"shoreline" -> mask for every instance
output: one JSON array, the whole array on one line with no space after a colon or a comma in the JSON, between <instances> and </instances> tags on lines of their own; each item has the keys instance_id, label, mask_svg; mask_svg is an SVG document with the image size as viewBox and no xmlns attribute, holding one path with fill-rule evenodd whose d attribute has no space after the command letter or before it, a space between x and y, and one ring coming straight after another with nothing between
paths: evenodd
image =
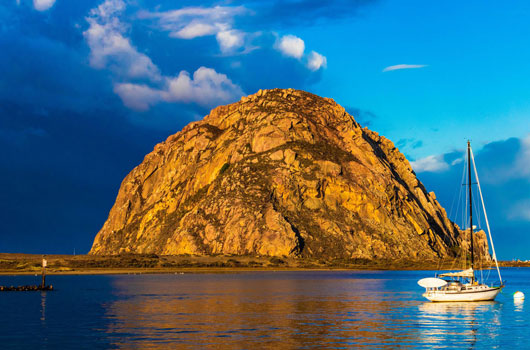
<instances>
[{"instance_id":1,"label":"shoreline","mask_svg":"<svg viewBox=\"0 0 530 350\"><path fill-rule=\"evenodd\" d=\"M136 268L124 269L90 269L68 270L46 270L46 276L69 275L125 275L162 274L182 274L186 273L201 274L210 274L214 273L218 274L229 273L270 272L281 272L290 271L294 272L309 271L352 271L375 270L384 270L369 267L365 268L302 268L290 267L280 268L276 267L260 268L227 268L194 267L190 268L176 268L160 269L156 268L150 269L142 269ZM0 276L17 276L32 275L39 276L41 272L27 271L10 271L0 270ZM385 269L388 270L406 270L404 269ZM406 269L409 270L416 270L414 269Z\"/></svg>"},{"instance_id":2,"label":"shoreline","mask_svg":"<svg viewBox=\"0 0 530 350\"><path fill-rule=\"evenodd\" d=\"M153 254L140 255L136 254L126 254L117 256L71 255L45 255L49 265L46 270L46 275L102 275L125 274L169 274L192 273L236 273L286 271L347 271L380 270L449 270L456 269L452 261L376 260L351 259L351 260L338 259L330 261L311 259L286 257L250 256L233 256L229 255L207 256L160 256ZM0 276L15 275L40 275L42 271L41 263L43 255L35 254L0 253ZM500 267L530 267L530 262L500 261Z\"/></svg>"}]
</instances>

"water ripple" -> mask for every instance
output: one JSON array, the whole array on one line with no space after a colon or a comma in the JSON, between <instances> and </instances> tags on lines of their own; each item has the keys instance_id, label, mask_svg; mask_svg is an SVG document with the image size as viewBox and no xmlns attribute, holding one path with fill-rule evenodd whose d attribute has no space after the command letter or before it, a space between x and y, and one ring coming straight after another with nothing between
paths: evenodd
<instances>
[{"instance_id":1,"label":"water ripple","mask_svg":"<svg viewBox=\"0 0 530 350\"><path fill-rule=\"evenodd\" d=\"M526 335L530 320L523 303L512 302L509 288L499 296L497 302L467 303L432 303L424 301L416 281L429 273L412 271L360 272L270 272L230 274L103 276L54 276L55 293L6 293L0 296L0 308L10 321L0 329L1 348L111 348L188 349L205 348L228 349L320 349L325 348L338 349L361 348L378 349L527 348ZM529 286L530 273L523 269L506 269L503 273L510 279L512 288L523 289ZM29 277L14 277L5 284L24 280Z\"/></svg>"}]
</instances>

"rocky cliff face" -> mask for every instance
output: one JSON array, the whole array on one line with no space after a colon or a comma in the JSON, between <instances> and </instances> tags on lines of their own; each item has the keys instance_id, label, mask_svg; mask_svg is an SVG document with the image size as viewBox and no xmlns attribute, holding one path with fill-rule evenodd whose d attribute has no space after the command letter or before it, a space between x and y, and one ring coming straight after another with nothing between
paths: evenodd
<instances>
[{"instance_id":1,"label":"rocky cliff face","mask_svg":"<svg viewBox=\"0 0 530 350\"><path fill-rule=\"evenodd\" d=\"M448 220L445 210L438 203L433 192L428 193L416 177L409 163L392 142L361 126L344 109L332 100L301 91L276 89L259 92L231 105L217 107L201 121L192 123L157 146L124 180L108 219L94 241L90 254L115 254L127 252L167 254L252 254L276 256L287 255L320 258L396 258L419 259L453 255L458 249L462 235L457 226Z\"/></svg>"}]
</instances>

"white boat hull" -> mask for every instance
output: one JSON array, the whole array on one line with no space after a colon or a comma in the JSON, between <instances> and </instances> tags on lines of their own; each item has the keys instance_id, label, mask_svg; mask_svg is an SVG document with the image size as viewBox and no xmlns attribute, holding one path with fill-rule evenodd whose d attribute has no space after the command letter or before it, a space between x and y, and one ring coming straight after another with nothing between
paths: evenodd
<instances>
[{"instance_id":1,"label":"white boat hull","mask_svg":"<svg viewBox=\"0 0 530 350\"><path fill-rule=\"evenodd\" d=\"M424 297L433 302L466 302L485 301L489 301L494 300L499 293L502 289L502 287L483 287L485 288L477 289L466 290L456 291L432 290L426 291L423 295Z\"/></svg>"}]
</instances>

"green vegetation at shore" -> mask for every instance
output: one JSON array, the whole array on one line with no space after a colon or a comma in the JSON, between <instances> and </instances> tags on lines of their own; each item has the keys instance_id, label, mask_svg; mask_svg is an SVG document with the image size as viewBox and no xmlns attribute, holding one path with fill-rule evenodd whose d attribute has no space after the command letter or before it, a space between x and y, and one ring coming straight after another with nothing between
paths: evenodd
<instances>
[{"instance_id":1,"label":"green vegetation at shore","mask_svg":"<svg viewBox=\"0 0 530 350\"><path fill-rule=\"evenodd\" d=\"M380 260L350 259L352 260L339 259L327 261L321 260L301 259L289 257L247 256L231 256L227 255L207 256L180 255L176 256L160 256L153 254L142 255L136 254L124 254L112 256L75 255L47 255L48 266L47 273L52 274L100 274L123 273L169 273L181 271L196 272L226 272L256 270L298 270L341 269L364 270L368 269L383 270L408 270L454 268L449 261L445 262L438 261ZM6 254L0 254L0 274L29 274L40 273L42 255L32 254ZM530 266L528 262L502 262L501 266Z\"/></svg>"}]
</instances>

